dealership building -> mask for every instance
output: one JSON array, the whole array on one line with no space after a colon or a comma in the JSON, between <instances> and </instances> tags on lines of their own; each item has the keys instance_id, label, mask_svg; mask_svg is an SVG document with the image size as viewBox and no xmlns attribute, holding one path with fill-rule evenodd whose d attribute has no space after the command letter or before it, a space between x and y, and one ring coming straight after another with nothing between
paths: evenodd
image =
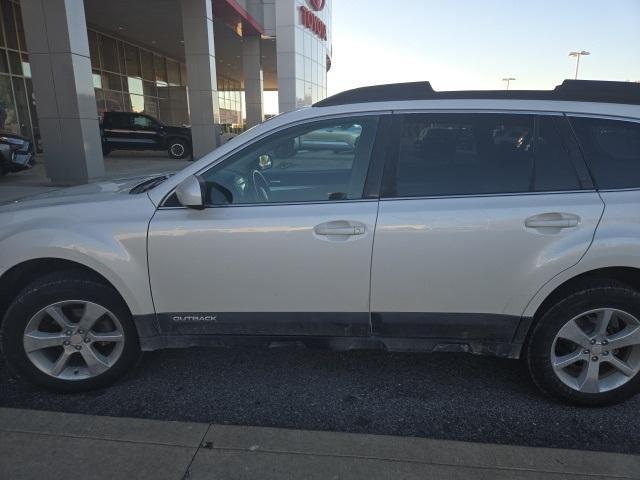
<instances>
[{"instance_id":1,"label":"dealership building","mask_svg":"<svg viewBox=\"0 0 640 480\"><path fill-rule=\"evenodd\" d=\"M44 149L47 176L56 184L80 183L104 176L104 170L99 123L100 113L108 111L128 111L148 114L169 125L191 125L194 158L205 155L219 144L221 133L237 131L263 121L268 100L275 104L270 109L283 112L309 105L327 95L327 73L331 64L331 0L0 0L0 129L30 137Z\"/></svg>"}]
</instances>

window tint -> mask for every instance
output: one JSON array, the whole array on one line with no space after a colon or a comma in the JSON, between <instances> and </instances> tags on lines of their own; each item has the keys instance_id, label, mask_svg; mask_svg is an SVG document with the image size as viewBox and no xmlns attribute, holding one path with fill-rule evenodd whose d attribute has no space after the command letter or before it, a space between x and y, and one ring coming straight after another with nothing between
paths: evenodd
<instances>
[{"instance_id":1,"label":"window tint","mask_svg":"<svg viewBox=\"0 0 640 480\"><path fill-rule=\"evenodd\" d=\"M537 124L537 133L534 147L535 167L533 190L538 191L551 191L576 190L581 188L577 173L572 162L569 142L576 143L574 138L565 138L556 127L556 121L566 122L566 119L557 117L545 117L541 116L536 118Z\"/></svg>"},{"instance_id":2,"label":"window tint","mask_svg":"<svg viewBox=\"0 0 640 480\"><path fill-rule=\"evenodd\" d=\"M304 202L355 199L361 199L375 133L376 119L371 117L357 117L351 119L337 120L302 126L276 133L249 147L203 174L208 204L235 204L289 202Z\"/></svg>"},{"instance_id":3,"label":"window tint","mask_svg":"<svg viewBox=\"0 0 640 480\"><path fill-rule=\"evenodd\" d=\"M135 116L133 119L133 123L135 127L146 128L153 128L157 125L156 124L153 120L148 117L144 116Z\"/></svg>"},{"instance_id":4,"label":"window tint","mask_svg":"<svg viewBox=\"0 0 640 480\"><path fill-rule=\"evenodd\" d=\"M591 118L583 118L573 117L571 121L577 134L586 160L592 172L597 187L603 189L629 188L640 187L640 123Z\"/></svg>"},{"instance_id":5,"label":"window tint","mask_svg":"<svg viewBox=\"0 0 640 480\"><path fill-rule=\"evenodd\" d=\"M107 114L105 125L107 128L122 129L131 129L131 117L127 114L123 114L113 113L108 115Z\"/></svg>"},{"instance_id":6,"label":"window tint","mask_svg":"<svg viewBox=\"0 0 640 480\"><path fill-rule=\"evenodd\" d=\"M417 114L405 116L401 137L398 162L395 174L396 197L508 193L553 190L564 190L581 188L567 149L555 127L553 118L528 115L490 114Z\"/></svg>"}]
</instances>

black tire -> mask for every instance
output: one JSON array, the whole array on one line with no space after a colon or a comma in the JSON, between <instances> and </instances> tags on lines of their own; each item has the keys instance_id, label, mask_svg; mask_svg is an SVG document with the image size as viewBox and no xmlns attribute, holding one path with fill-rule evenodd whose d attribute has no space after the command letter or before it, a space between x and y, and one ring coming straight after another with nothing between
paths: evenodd
<instances>
[{"instance_id":1,"label":"black tire","mask_svg":"<svg viewBox=\"0 0 640 480\"><path fill-rule=\"evenodd\" d=\"M104 387L114 382L134 367L141 355L137 332L128 308L119 295L113 288L82 272L70 270L47 275L33 282L21 292L8 308L1 326L2 340L2 351L9 367L19 376L39 386L52 390L63 392L80 392ZM23 335L29 321L36 313L47 306L65 300L83 300L95 303L107 309L116 316L122 327L124 334L124 346L120 356L108 370L96 376L85 379L73 380L65 380L53 377L40 370L29 360L23 345Z\"/></svg>"},{"instance_id":2,"label":"black tire","mask_svg":"<svg viewBox=\"0 0 640 480\"><path fill-rule=\"evenodd\" d=\"M605 279L591 279L582 282L564 294L542 314L533 327L525 348L525 360L530 374L537 387L547 395L560 402L583 407L599 407L619 403L631 397L640 391L640 374L637 374L616 389L598 393L586 393L573 389L560 380L553 369L551 361L551 351L555 337L563 326L569 321L582 313L599 308L614 308L625 311L640 319L640 293L624 283Z\"/></svg>"},{"instance_id":3,"label":"black tire","mask_svg":"<svg viewBox=\"0 0 640 480\"><path fill-rule=\"evenodd\" d=\"M168 141L168 146L167 151L170 158L175 159L183 159L189 156L191 152L190 147L187 141L183 139L175 138Z\"/></svg>"}]
</instances>

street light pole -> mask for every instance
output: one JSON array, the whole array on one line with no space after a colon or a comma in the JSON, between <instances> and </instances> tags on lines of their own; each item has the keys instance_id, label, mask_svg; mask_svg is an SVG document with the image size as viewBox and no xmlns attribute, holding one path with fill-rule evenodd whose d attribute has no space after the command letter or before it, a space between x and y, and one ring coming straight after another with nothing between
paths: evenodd
<instances>
[{"instance_id":1,"label":"street light pole","mask_svg":"<svg viewBox=\"0 0 640 480\"><path fill-rule=\"evenodd\" d=\"M583 56L590 55L590 52L582 50L583 51L573 51L569 53L570 58L571 57L576 57L576 61L575 78L576 79L578 78L578 74L580 62L580 57Z\"/></svg>"},{"instance_id":2,"label":"street light pole","mask_svg":"<svg viewBox=\"0 0 640 480\"><path fill-rule=\"evenodd\" d=\"M506 82L506 90L509 90L510 82L516 80L516 78L512 77L506 77L502 79L502 81Z\"/></svg>"}]
</instances>

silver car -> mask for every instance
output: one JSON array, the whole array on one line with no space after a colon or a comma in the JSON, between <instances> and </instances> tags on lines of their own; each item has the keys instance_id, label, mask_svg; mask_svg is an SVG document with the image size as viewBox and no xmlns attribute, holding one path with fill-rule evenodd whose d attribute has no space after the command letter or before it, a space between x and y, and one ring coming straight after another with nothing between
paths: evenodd
<instances>
[{"instance_id":1,"label":"silver car","mask_svg":"<svg viewBox=\"0 0 640 480\"><path fill-rule=\"evenodd\" d=\"M17 374L43 387L76 392L107 385L133 368L141 352L170 347L252 345L292 342L343 350L366 348L419 352L466 352L522 359L539 389L561 401L588 406L612 404L637 393L640 383L640 84L567 80L553 91L434 92L427 82L362 88L338 94L308 108L281 115L235 138L176 174L80 186L0 207L0 311L3 354ZM345 131L358 133L351 149L335 149ZM304 148L304 138L314 138L319 131L328 147ZM505 141L505 132L518 132L513 141Z\"/></svg>"}]
</instances>

